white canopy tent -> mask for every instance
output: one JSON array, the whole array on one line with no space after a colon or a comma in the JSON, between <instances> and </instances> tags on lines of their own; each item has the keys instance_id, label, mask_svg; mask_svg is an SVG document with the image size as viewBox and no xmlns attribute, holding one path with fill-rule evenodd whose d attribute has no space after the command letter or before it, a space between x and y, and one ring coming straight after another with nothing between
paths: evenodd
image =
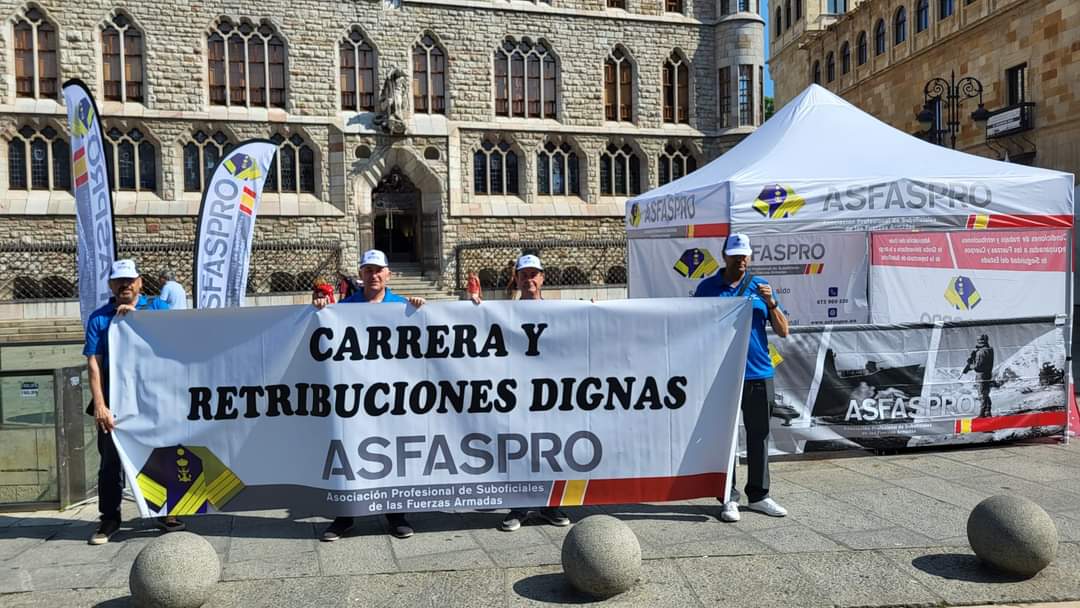
<instances>
[{"instance_id":1,"label":"white canopy tent","mask_svg":"<svg viewBox=\"0 0 1080 608\"><path fill-rule=\"evenodd\" d=\"M1071 226L1073 210L1073 177L1066 173L1001 162L956 151L918 139L885 124L818 85L811 85L757 130L724 155L691 174L627 201L627 225L629 233L695 225L733 224L739 230L758 233L778 232L929 227L966 227Z\"/></svg>"}]
</instances>

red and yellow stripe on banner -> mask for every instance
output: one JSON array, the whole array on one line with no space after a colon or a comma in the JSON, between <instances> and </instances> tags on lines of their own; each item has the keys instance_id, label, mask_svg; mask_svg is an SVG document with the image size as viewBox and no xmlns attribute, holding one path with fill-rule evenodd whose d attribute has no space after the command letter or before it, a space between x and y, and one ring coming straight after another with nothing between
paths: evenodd
<instances>
[{"instance_id":1,"label":"red and yellow stripe on banner","mask_svg":"<svg viewBox=\"0 0 1080 608\"><path fill-rule=\"evenodd\" d=\"M687 232L686 236L689 238L718 237L726 237L729 233L730 225L726 223L721 223L717 224L710 224L690 225L686 227Z\"/></svg>"},{"instance_id":2,"label":"red and yellow stripe on banner","mask_svg":"<svg viewBox=\"0 0 1080 608\"><path fill-rule=\"evenodd\" d=\"M968 216L966 223L967 229L1010 228L1039 227L1071 227L1073 223L1073 215L1018 215L996 214L973 214Z\"/></svg>"},{"instance_id":3,"label":"red and yellow stripe on banner","mask_svg":"<svg viewBox=\"0 0 1080 608\"><path fill-rule=\"evenodd\" d=\"M76 188L82 187L88 180L88 176L87 161L85 155L85 147L79 147L73 156L74 165L73 166L75 177L76 175L75 184Z\"/></svg>"},{"instance_id":4,"label":"red and yellow stripe on banner","mask_svg":"<svg viewBox=\"0 0 1080 608\"><path fill-rule=\"evenodd\" d=\"M822 263L812 263L806 265L804 270L804 274L820 274L823 272L824 264Z\"/></svg>"},{"instance_id":5,"label":"red and yellow stripe on banner","mask_svg":"<svg viewBox=\"0 0 1080 608\"><path fill-rule=\"evenodd\" d=\"M707 473L698 475L665 477L588 480L561 480L554 482L547 506L572 506L606 504L623 504L683 500L707 496L721 495L726 484L726 473Z\"/></svg>"},{"instance_id":6,"label":"red and yellow stripe on banner","mask_svg":"<svg viewBox=\"0 0 1080 608\"><path fill-rule=\"evenodd\" d=\"M1067 418L1067 412L1048 412L984 418L968 418L955 420L955 432L959 434L978 432L988 432L996 430L1048 426L1065 426Z\"/></svg>"},{"instance_id":7,"label":"red and yellow stripe on banner","mask_svg":"<svg viewBox=\"0 0 1080 608\"><path fill-rule=\"evenodd\" d=\"M247 215L252 215L254 205L256 198L256 192L248 186L246 184L243 188L239 207L241 212Z\"/></svg>"}]
</instances>

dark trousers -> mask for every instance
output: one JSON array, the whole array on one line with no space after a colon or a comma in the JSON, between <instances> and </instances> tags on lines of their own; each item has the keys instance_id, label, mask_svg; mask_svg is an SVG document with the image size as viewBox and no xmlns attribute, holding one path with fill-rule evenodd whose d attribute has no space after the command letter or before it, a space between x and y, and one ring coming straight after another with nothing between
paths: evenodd
<instances>
[{"instance_id":1,"label":"dark trousers","mask_svg":"<svg viewBox=\"0 0 1080 608\"><path fill-rule=\"evenodd\" d=\"M749 502L757 502L768 497L770 484L768 466L769 440L771 411L774 399L773 379L765 380L744 380L741 404L743 424L745 429L748 470L748 479L744 490ZM736 474L732 469L731 484L733 488L737 487Z\"/></svg>"},{"instance_id":2,"label":"dark trousers","mask_svg":"<svg viewBox=\"0 0 1080 608\"><path fill-rule=\"evenodd\" d=\"M121 521L121 507L122 493L125 485L123 468L117 451L110 434L105 433L98 429L97 434L97 444L100 460L98 475L98 504L102 520L110 519L119 522Z\"/></svg>"}]
</instances>

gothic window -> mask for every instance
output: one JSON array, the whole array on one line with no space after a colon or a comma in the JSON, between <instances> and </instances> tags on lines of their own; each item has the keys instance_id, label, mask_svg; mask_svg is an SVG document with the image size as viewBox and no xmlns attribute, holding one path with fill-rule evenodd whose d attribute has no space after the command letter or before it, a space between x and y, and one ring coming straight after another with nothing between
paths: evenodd
<instances>
[{"instance_id":1,"label":"gothic window","mask_svg":"<svg viewBox=\"0 0 1080 608\"><path fill-rule=\"evenodd\" d=\"M731 124L732 100L732 88L731 67L723 67L718 69L719 105L719 115L721 128L729 128Z\"/></svg>"},{"instance_id":2,"label":"gothic window","mask_svg":"<svg viewBox=\"0 0 1080 608\"><path fill-rule=\"evenodd\" d=\"M851 66L851 61L850 46L846 40L841 47L841 74L848 74Z\"/></svg>"},{"instance_id":3,"label":"gothic window","mask_svg":"<svg viewBox=\"0 0 1080 608\"><path fill-rule=\"evenodd\" d=\"M835 58L833 53L829 52L826 57L826 81L832 83L835 79Z\"/></svg>"},{"instance_id":4,"label":"gothic window","mask_svg":"<svg viewBox=\"0 0 1080 608\"><path fill-rule=\"evenodd\" d=\"M665 8L666 12L682 13L684 9L683 8L683 0L665 0Z\"/></svg>"},{"instance_id":5,"label":"gothic window","mask_svg":"<svg viewBox=\"0 0 1080 608\"><path fill-rule=\"evenodd\" d=\"M568 143L563 143L558 146L549 141L537 154L537 164L538 193L542 195L563 196L580 196L580 177L578 159L577 155Z\"/></svg>"},{"instance_id":6,"label":"gothic window","mask_svg":"<svg viewBox=\"0 0 1080 608\"><path fill-rule=\"evenodd\" d=\"M264 191L269 192L296 194L302 193L315 194L315 166L314 151L299 134L294 134L286 139L283 135L276 133L270 138L278 147L278 151L269 169L267 178L264 185Z\"/></svg>"},{"instance_id":7,"label":"gothic window","mask_svg":"<svg viewBox=\"0 0 1080 608\"><path fill-rule=\"evenodd\" d=\"M754 70L752 65L743 64L739 66L738 85L738 94L739 126L754 126L753 106L753 93L754 89L753 84Z\"/></svg>"},{"instance_id":8,"label":"gothic window","mask_svg":"<svg viewBox=\"0 0 1080 608\"><path fill-rule=\"evenodd\" d=\"M857 40L857 64L862 65L866 63L868 55L867 48L867 36L865 30L859 33Z\"/></svg>"},{"instance_id":9,"label":"gothic window","mask_svg":"<svg viewBox=\"0 0 1080 608\"><path fill-rule=\"evenodd\" d=\"M605 119L609 121L632 121L633 113L633 73L634 69L630 58L626 51L620 46L616 46L610 53L605 62L604 74L605 78L604 85Z\"/></svg>"},{"instance_id":10,"label":"gothic window","mask_svg":"<svg viewBox=\"0 0 1080 608\"><path fill-rule=\"evenodd\" d=\"M286 88L285 81L287 54L285 43L272 26L265 22L257 26L243 19L238 26L228 18L221 18L208 37L208 63L210 104L215 105L285 108L286 102Z\"/></svg>"},{"instance_id":11,"label":"gothic window","mask_svg":"<svg viewBox=\"0 0 1080 608\"><path fill-rule=\"evenodd\" d=\"M791 27L793 14L792 7L792 0L787 0L785 4L785 31Z\"/></svg>"},{"instance_id":12,"label":"gothic window","mask_svg":"<svg viewBox=\"0 0 1080 608\"><path fill-rule=\"evenodd\" d=\"M43 190L66 191L71 190L70 153L68 143L57 130L50 126L38 129L28 126L21 127L8 143L8 173L10 190Z\"/></svg>"},{"instance_id":13,"label":"gothic window","mask_svg":"<svg viewBox=\"0 0 1080 608\"><path fill-rule=\"evenodd\" d=\"M183 146L183 166L184 192L202 192L214 169L219 160L235 146L223 132L217 131L211 136L199 129L193 135L190 141Z\"/></svg>"},{"instance_id":14,"label":"gothic window","mask_svg":"<svg viewBox=\"0 0 1080 608\"><path fill-rule=\"evenodd\" d=\"M670 123L689 123L689 65L685 58L677 51L673 51L663 65L663 121Z\"/></svg>"},{"instance_id":15,"label":"gothic window","mask_svg":"<svg viewBox=\"0 0 1080 608\"><path fill-rule=\"evenodd\" d=\"M114 127L106 130L105 155L113 189L119 191L137 191L152 192L156 191L157 159L155 147L138 128L133 128L125 133L118 128Z\"/></svg>"},{"instance_id":16,"label":"gothic window","mask_svg":"<svg viewBox=\"0 0 1080 608\"><path fill-rule=\"evenodd\" d=\"M15 20L13 28L14 32L15 75L17 97L49 99L56 99L59 91L58 80L58 64L57 51L58 35L57 28L47 20L44 12L36 7L31 7Z\"/></svg>"},{"instance_id":17,"label":"gothic window","mask_svg":"<svg viewBox=\"0 0 1080 608\"><path fill-rule=\"evenodd\" d=\"M777 6L775 13L774 22L774 38L780 38L782 31L782 10L780 6Z\"/></svg>"},{"instance_id":18,"label":"gothic window","mask_svg":"<svg viewBox=\"0 0 1080 608\"><path fill-rule=\"evenodd\" d=\"M104 23L101 31L104 96L106 100L125 102L143 102L143 36L128 17L121 12Z\"/></svg>"},{"instance_id":19,"label":"gothic window","mask_svg":"<svg viewBox=\"0 0 1080 608\"><path fill-rule=\"evenodd\" d=\"M917 5L916 22L916 32L921 32L927 30L929 23L929 0L919 0Z\"/></svg>"},{"instance_id":20,"label":"gothic window","mask_svg":"<svg viewBox=\"0 0 1080 608\"><path fill-rule=\"evenodd\" d=\"M802 18L802 6L803 0L794 0L795 6L795 14L794 18L796 22Z\"/></svg>"},{"instance_id":21,"label":"gothic window","mask_svg":"<svg viewBox=\"0 0 1080 608\"><path fill-rule=\"evenodd\" d=\"M640 166L638 156L627 143L620 147L610 143L600 156L600 190L602 196L633 196L641 193Z\"/></svg>"},{"instance_id":22,"label":"gothic window","mask_svg":"<svg viewBox=\"0 0 1080 608\"><path fill-rule=\"evenodd\" d=\"M751 12L752 8L751 1L749 0L737 0L737 7L739 12Z\"/></svg>"},{"instance_id":23,"label":"gothic window","mask_svg":"<svg viewBox=\"0 0 1080 608\"><path fill-rule=\"evenodd\" d=\"M606 4L608 8L613 8L626 9L626 0L606 0Z\"/></svg>"},{"instance_id":24,"label":"gothic window","mask_svg":"<svg viewBox=\"0 0 1080 608\"><path fill-rule=\"evenodd\" d=\"M376 67L377 55L373 47L359 28L354 26L339 43L340 67L341 110L374 111L376 102L376 84L377 80Z\"/></svg>"},{"instance_id":25,"label":"gothic window","mask_svg":"<svg viewBox=\"0 0 1080 608\"><path fill-rule=\"evenodd\" d=\"M884 53L886 48L886 27L883 19L879 19L875 27L874 36L875 55L880 55Z\"/></svg>"},{"instance_id":26,"label":"gothic window","mask_svg":"<svg viewBox=\"0 0 1080 608\"><path fill-rule=\"evenodd\" d=\"M906 40L906 8L902 6L896 10L894 21L894 45L898 45L902 43Z\"/></svg>"},{"instance_id":27,"label":"gothic window","mask_svg":"<svg viewBox=\"0 0 1080 608\"><path fill-rule=\"evenodd\" d=\"M413 81L414 111L418 113L441 114L446 114L446 57L444 51L430 34L426 34L413 46Z\"/></svg>"},{"instance_id":28,"label":"gothic window","mask_svg":"<svg viewBox=\"0 0 1080 608\"><path fill-rule=\"evenodd\" d=\"M944 19L949 17L953 14L954 10L954 0L939 0L939 19Z\"/></svg>"},{"instance_id":29,"label":"gothic window","mask_svg":"<svg viewBox=\"0 0 1080 608\"><path fill-rule=\"evenodd\" d=\"M697 161L687 147L683 146L677 149L668 143L659 157L659 185L663 185L681 178L697 169Z\"/></svg>"},{"instance_id":30,"label":"gothic window","mask_svg":"<svg viewBox=\"0 0 1080 608\"><path fill-rule=\"evenodd\" d=\"M821 80L821 71L820 62L815 60L813 64L812 73L812 82L816 84L820 84Z\"/></svg>"},{"instance_id":31,"label":"gothic window","mask_svg":"<svg viewBox=\"0 0 1080 608\"><path fill-rule=\"evenodd\" d=\"M556 118L558 65L552 51L544 42L534 43L528 40L516 41L508 37L494 53L496 108L497 116L540 118Z\"/></svg>"},{"instance_id":32,"label":"gothic window","mask_svg":"<svg viewBox=\"0 0 1080 608\"><path fill-rule=\"evenodd\" d=\"M474 184L474 194L481 195L519 195L518 174L518 158L508 142L501 141L497 144L485 140L474 154L473 170Z\"/></svg>"}]
</instances>

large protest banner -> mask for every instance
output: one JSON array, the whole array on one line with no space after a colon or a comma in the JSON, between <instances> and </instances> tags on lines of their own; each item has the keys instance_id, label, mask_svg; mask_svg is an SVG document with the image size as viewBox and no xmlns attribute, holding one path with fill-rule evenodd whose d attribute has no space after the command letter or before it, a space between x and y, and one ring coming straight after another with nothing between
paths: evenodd
<instances>
[{"instance_id":1,"label":"large protest banner","mask_svg":"<svg viewBox=\"0 0 1080 608\"><path fill-rule=\"evenodd\" d=\"M767 280L782 303L791 326L868 323L867 278L868 273L867 234L854 233L817 233L784 235L751 235L753 256L750 272ZM633 252L630 256L630 297L668 297L692 295L700 281L722 270L725 237L706 238L634 239L627 241Z\"/></svg>"},{"instance_id":2,"label":"large protest banner","mask_svg":"<svg viewBox=\"0 0 1080 608\"><path fill-rule=\"evenodd\" d=\"M94 100L87 86L81 80L73 79L64 83L63 92L71 135L71 166L74 179L74 187L77 239L77 256L80 314L84 327L92 312L106 303L112 295L108 282L116 247L110 181L100 117Z\"/></svg>"},{"instance_id":3,"label":"large protest banner","mask_svg":"<svg viewBox=\"0 0 1080 608\"><path fill-rule=\"evenodd\" d=\"M228 152L216 166L203 194L197 228L194 267L193 297L196 308L238 307L243 305L246 292L250 253L255 222L264 184L278 148L271 140L248 140Z\"/></svg>"},{"instance_id":4,"label":"large protest banner","mask_svg":"<svg viewBox=\"0 0 1080 608\"><path fill-rule=\"evenodd\" d=\"M429 304L418 310L401 305L336 305L317 312L310 306L130 313L110 327L110 361L110 399L118 424L114 437L143 516L292 507L331 516L450 509L572 505L674 500L724 494L731 465L751 316L745 299L708 299L604 302L526 302Z\"/></svg>"},{"instance_id":5,"label":"large protest banner","mask_svg":"<svg viewBox=\"0 0 1080 608\"><path fill-rule=\"evenodd\" d=\"M871 321L877 324L1018 318L1061 314L1065 311L1068 285L1068 230L1003 230L956 232L879 233L871 236L872 258L870 292L873 312Z\"/></svg>"},{"instance_id":6,"label":"large protest banner","mask_svg":"<svg viewBox=\"0 0 1080 608\"><path fill-rule=\"evenodd\" d=\"M773 427L777 449L788 452L819 451L855 447L880 449L1011 440L1061 434L1066 421L1065 343L1061 318L1049 318L884 326L843 326L795 330L786 340L776 342L785 360L776 368L775 389L777 403L790 413L787 419Z\"/></svg>"}]
</instances>

